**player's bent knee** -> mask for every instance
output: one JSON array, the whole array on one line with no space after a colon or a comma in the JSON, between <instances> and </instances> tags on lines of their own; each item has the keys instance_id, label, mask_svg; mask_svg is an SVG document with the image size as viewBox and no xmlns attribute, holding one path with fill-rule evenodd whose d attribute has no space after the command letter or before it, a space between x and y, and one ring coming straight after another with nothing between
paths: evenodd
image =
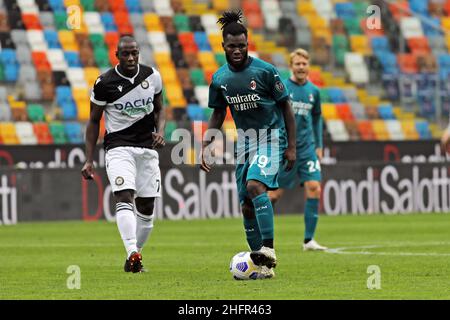
<instances>
[{"instance_id":1,"label":"player's bent knee","mask_svg":"<svg viewBox=\"0 0 450 320\"><path fill-rule=\"evenodd\" d=\"M142 214L147 215L152 215L154 211L154 198L137 198L135 199L136 207L137 211Z\"/></svg>"},{"instance_id":2,"label":"player's bent knee","mask_svg":"<svg viewBox=\"0 0 450 320\"><path fill-rule=\"evenodd\" d=\"M309 195L317 197L320 197L321 190L321 186L319 182L315 181L311 181L306 184L307 191Z\"/></svg>"},{"instance_id":3,"label":"player's bent knee","mask_svg":"<svg viewBox=\"0 0 450 320\"><path fill-rule=\"evenodd\" d=\"M133 203L133 199L134 191L132 190L122 190L114 193L114 195L116 202L120 202Z\"/></svg>"},{"instance_id":4,"label":"player's bent knee","mask_svg":"<svg viewBox=\"0 0 450 320\"><path fill-rule=\"evenodd\" d=\"M267 191L266 186L262 183L258 181L253 180L249 180L247 184L246 189L249 195L252 199L257 196Z\"/></svg>"}]
</instances>

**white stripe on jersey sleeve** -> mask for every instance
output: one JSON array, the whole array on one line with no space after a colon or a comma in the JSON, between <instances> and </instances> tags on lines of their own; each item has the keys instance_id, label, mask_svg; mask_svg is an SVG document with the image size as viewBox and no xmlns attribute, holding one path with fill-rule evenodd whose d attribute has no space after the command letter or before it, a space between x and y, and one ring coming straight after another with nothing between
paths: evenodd
<instances>
[{"instance_id":1,"label":"white stripe on jersey sleeve","mask_svg":"<svg viewBox=\"0 0 450 320\"><path fill-rule=\"evenodd\" d=\"M100 106L106 106L107 102L105 101L100 101L96 99L95 100L95 95L93 90L92 89L91 98L90 96L90 101Z\"/></svg>"},{"instance_id":2,"label":"white stripe on jersey sleeve","mask_svg":"<svg viewBox=\"0 0 450 320\"><path fill-rule=\"evenodd\" d=\"M152 68L154 72L152 76L156 77L155 78L154 83L155 91L155 95L161 93L162 89L162 81L161 76L159 72L159 71L154 68Z\"/></svg>"}]
</instances>

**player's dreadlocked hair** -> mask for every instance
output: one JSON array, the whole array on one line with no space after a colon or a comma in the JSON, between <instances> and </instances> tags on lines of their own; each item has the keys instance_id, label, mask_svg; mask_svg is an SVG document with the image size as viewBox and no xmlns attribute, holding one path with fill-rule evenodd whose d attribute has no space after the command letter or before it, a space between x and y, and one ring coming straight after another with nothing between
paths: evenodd
<instances>
[{"instance_id":1,"label":"player's dreadlocked hair","mask_svg":"<svg viewBox=\"0 0 450 320\"><path fill-rule=\"evenodd\" d=\"M217 22L221 24L222 34L224 40L229 33L234 36L239 35L244 33L247 38L247 31L246 27L242 23L243 15L241 9L236 11L225 11L222 15Z\"/></svg>"}]
</instances>

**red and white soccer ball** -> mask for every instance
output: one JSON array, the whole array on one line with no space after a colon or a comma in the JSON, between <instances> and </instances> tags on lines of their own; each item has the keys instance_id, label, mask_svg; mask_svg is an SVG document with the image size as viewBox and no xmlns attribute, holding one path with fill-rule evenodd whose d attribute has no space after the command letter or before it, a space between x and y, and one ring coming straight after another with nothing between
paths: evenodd
<instances>
[{"instance_id":1,"label":"red and white soccer ball","mask_svg":"<svg viewBox=\"0 0 450 320\"><path fill-rule=\"evenodd\" d=\"M229 269L232 274L234 279L239 280L255 280L257 279L260 268L259 266L255 265L250 257L250 252L238 252L231 260Z\"/></svg>"}]
</instances>

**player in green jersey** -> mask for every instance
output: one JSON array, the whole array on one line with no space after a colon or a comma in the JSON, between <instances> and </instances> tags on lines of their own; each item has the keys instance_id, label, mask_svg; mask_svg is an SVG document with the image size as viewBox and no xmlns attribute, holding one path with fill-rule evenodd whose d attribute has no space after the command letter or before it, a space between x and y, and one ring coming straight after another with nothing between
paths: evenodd
<instances>
[{"instance_id":1,"label":"player in green jersey","mask_svg":"<svg viewBox=\"0 0 450 320\"><path fill-rule=\"evenodd\" d=\"M322 123L320 94L318 88L307 79L309 68L309 55L307 51L303 49L298 49L291 53L290 58L291 77L284 82L288 89L291 99L296 121L297 139L297 159L293 170L288 172L280 171L279 179L280 189L274 191L269 193L273 205L279 200L283 193L285 188L293 189L300 184L305 186L306 200L304 217L305 225L305 230L303 248L305 250L326 250L327 248L319 244L314 240L314 236L318 220L318 212L321 189L321 169L320 162L322 158Z\"/></svg>"},{"instance_id":2,"label":"player in green jersey","mask_svg":"<svg viewBox=\"0 0 450 320\"><path fill-rule=\"evenodd\" d=\"M251 257L256 264L261 266L263 277L270 277L274 274L272 269L277 264L274 245L273 207L266 191L278 189L278 169L286 161L286 170L291 169L296 159L295 119L290 105L289 96L276 68L272 65L256 58L248 56L248 46L247 29L241 24L242 14L238 12L225 12L218 22L222 24L223 48L228 62L216 71L209 88L209 107L214 109L209 122L208 129L220 129L225 119L227 107L229 107L238 132L236 175L237 187L242 210L247 241L252 252ZM207 162L205 153L211 141L203 141L201 169L207 172L211 171L211 163ZM252 132L257 134L252 137Z\"/></svg>"}]
</instances>

